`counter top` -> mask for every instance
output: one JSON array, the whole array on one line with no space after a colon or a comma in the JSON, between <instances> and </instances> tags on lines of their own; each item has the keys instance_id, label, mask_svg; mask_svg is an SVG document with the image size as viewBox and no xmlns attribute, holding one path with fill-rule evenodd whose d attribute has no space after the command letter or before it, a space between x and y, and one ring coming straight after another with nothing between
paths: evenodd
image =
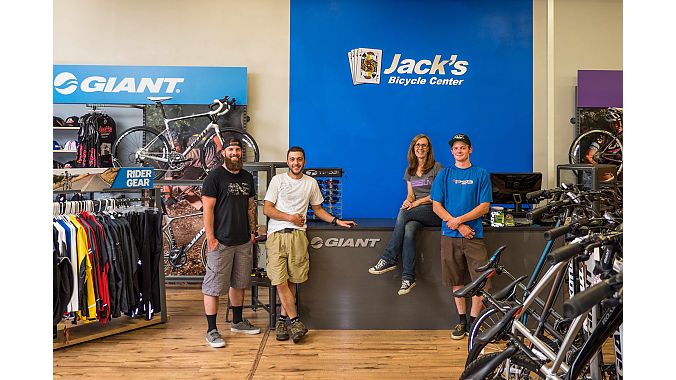
<instances>
[{"instance_id":1,"label":"counter top","mask_svg":"<svg viewBox=\"0 0 676 380\"><path fill-rule=\"evenodd\" d=\"M356 230L390 230L394 228L396 219L380 218L359 218L354 220L357 224ZM532 225L509 227L496 227L484 226L484 231L530 231L534 230L539 231L547 231L555 226L543 226L536 224ZM346 230L339 226L334 226L328 223L322 221L308 220L307 225L309 230ZM438 231L442 228L440 227L424 227L425 230Z\"/></svg>"}]
</instances>

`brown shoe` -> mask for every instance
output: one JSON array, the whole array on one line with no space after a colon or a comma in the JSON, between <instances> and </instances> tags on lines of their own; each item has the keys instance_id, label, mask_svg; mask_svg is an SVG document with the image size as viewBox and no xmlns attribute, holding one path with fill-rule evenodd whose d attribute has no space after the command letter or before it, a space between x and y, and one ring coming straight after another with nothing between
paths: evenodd
<instances>
[{"instance_id":1,"label":"brown shoe","mask_svg":"<svg viewBox=\"0 0 676 380\"><path fill-rule=\"evenodd\" d=\"M285 341L289 339L289 334L285 321L279 320L278 320L275 327L276 339L279 341Z\"/></svg>"},{"instance_id":2,"label":"brown shoe","mask_svg":"<svg viewBox=\"0 0 676 380\"><path fill-rule=\"evenodd\" d=\"M300 320L296 320L296 321L292 323L290 327L291 337L294 343L298 343L306 334L308 330L305 326Z\"/></svg>"}]
</instances>

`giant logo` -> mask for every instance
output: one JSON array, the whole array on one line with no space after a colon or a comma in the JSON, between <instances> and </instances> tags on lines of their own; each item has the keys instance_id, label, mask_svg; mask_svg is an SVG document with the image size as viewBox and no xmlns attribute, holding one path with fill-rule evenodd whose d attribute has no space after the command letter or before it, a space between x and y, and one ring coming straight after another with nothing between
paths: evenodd
<instances>
[{"instance_id":1,"label":"giant logo","mask_svg":"<svg viewBox=\"0 0 676 380\"><path fill-rule=\"evenodd\" d=\"M186 78L159 78L143 77L139 78L129 77L120 78L116 77L90 76L85 78L80 82L71 72L62 72L55 76L54 81L54 90L63 95L68 95L72 94L79 88L81 92L90 93L96 92L111 93L139 93L164 94L181 93L177 85L184 82Z\"/></svg>"},{"instance_id":2,"label":"giant logo","mask_svg":"<svg viewBox=\"0 0 676 380\"><path fill-rule=\"evenodd\" d=\"M333 237L325 239L325 240L319 237L314 237L310 242L311 247L315 249L319 249L323 247L351 247L353 248L366 247L372 248L382 239L378 238L337 238Z\"/></svg>"},{"instance_id":3,"label":"giant logo","mask_svg":"<svg viewBox=\"0 0 676 380\"><path fill-rule=\"evenodd\" d=\"M54 82L54 89L61 94L66 95L73 93L77 89L78 83L77 78L72 73L66 72L62 72L55 77Z\"/></svg>"}]
</instances>

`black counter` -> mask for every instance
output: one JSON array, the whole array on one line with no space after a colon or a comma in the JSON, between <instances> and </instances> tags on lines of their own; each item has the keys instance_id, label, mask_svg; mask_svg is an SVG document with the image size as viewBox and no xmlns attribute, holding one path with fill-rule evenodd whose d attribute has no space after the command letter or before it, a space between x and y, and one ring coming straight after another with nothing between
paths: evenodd
<instances>
[{"instance_id":1,"label":"black counter","mask_svg":"<svg viewBox=\"0 0 676 380\"><path fill-rule=\"evenodd\" d=\"M301 313L303 321L311 328L332 329L448 329L458 320L450 288L441 284L440 255L440 227L427 227L422 229L416 238L417 246L416 287L407 295L399 296L397 292L401 283L401 264L397 269L381 275L371 275L367 269L376 263L388 241L395 223L394 219L359 219L357 228L347 229L320 222L308 222L310 265L309 279L301 288ZM508 245L500 262L515 276L530 275L546 244L542 233L551 227L530 226L526 227L506 227L500 228L484 227L484 237L489 255L499 246ZM494 276L493 289L497 289L509 283L508 278Z\"/></svg>"}]
</instances>

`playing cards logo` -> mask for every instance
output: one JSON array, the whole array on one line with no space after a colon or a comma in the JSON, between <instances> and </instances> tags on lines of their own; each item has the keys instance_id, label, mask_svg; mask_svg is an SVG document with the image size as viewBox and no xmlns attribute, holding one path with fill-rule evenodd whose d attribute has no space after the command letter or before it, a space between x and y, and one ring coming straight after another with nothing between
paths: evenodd
<instances>
[{"instance_id":1,"label":"playing cards logo","mask_svg":"<svg viewBox=\"0 0 676 380\"><path fill-rule=\"evenodd\" d=\"M382 54L382 50L378 49L359 48L348 51L348 56L353 84L356 85L368 83L376 84L380 84L380 77Z\"/></svg>"},{"instance_id":2,"label":"playing cards logo","mask_svg":"<svg viewBox=\"0 0 676 380\"><path fill-rule=\"evenodd\" d=\"M463 84L465 80L463 76L468 72L469 61L461 59L456 53L447 55L437 54L431 59L416 59L403 56L399 53L395 53L388 68L382 72L386 77L384 83L404 86L415 85L428 85L459 86ZM380 84L381 79L381 71L383 55L381 49L360 48L349 51L348 56L353 84L357 85L367 83Z\"/></svg>"}]
</instances>

